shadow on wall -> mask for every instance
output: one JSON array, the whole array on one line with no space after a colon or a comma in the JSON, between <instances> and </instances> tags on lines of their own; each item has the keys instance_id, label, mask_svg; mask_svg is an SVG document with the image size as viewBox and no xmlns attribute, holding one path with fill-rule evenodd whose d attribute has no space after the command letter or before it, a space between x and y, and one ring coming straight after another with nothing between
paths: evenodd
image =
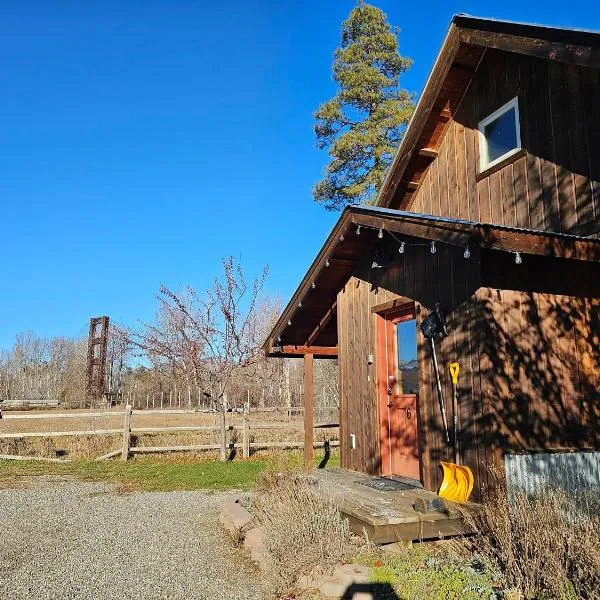
<instances>
[{"instance_id":1,"label":"shadow on wall","mask_svg":"<svg viewBox=\"0 0 600 600\"><path fill-rule=\"evenodd\" d=\"M446 310L450 335L438 343L438 358L447 406L452 393L448 364L457 360L462 364L458 387L463 462L473 469L477 484L486 486L490 466L502 467L502 454L566 449L580 450L600 447L600 413L600 301L597 287L590 283L592 265L581 266L578 261L529 260L529 254L522 265L515 267L513 255L484 250L479 264L474 252L468 263L463 257L461 248L442 245L434 255L425 247L412 247L411 252L398 256L386 269L375 272L367 265L357 276L356 285L370 286L371 304L390 299L390 293L414 299L423 307L419 322L438 300ZM441 475L435 467L441 461L453 461L451 445L446 444L437 399L430 347L419 333L421 365L420 410L420 438L430 466L428 486L439 486ZM378 465L378 456L370 456L374 470ZM580 275L570 278L569 270Z\"/></svg>"}]
</instances>

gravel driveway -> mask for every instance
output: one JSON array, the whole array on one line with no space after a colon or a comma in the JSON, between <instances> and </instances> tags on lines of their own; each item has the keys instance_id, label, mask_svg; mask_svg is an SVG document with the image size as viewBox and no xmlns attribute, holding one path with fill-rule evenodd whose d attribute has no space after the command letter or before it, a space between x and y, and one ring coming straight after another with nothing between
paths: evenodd
<instances>
[{"instance_id":1,"label":"gravel driveway","mask_svg":"<svg viewBox=\"0 0 600 600\"><path fill-rule=\"evenodd\" d=\"M67 599L159 599L186 600L199 599L262 600L266 597L258 573L224 535L218 523L218 507L227 494L195 492L142 492L118 494L116 486L52 478L37 478L12 489L0 489L0 600Z\"/></svg>"}]
</instances>

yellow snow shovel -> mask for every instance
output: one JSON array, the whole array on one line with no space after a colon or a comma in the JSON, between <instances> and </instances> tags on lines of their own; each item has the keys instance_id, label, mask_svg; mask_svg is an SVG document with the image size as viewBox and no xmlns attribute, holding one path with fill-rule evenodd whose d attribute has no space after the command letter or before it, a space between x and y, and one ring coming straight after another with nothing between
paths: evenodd
<instances>
[{"instance_id":1,"label":"yellow snow shovel","mask_svg":"<svg viewBox=\"0 0 600 600\"><path fill-rule=\"evenodd\" d=\"M460 453L458 437L458 406L457 391L458 377L460 368L459 363L450 363L449 368L452 379L453 405L453 431L454 453L455 463L440 462L443 473L443 480L438 493L442 497L450 501L465 503L471 495L474 483L474 478L471 470L468 466L460 465Z\"/></svg>"}]
</instances>

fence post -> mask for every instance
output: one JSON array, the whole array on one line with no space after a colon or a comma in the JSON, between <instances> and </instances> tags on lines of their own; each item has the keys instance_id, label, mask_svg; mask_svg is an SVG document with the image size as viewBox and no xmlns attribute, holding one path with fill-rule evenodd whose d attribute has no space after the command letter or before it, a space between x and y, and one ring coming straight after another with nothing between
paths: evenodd
<instances>
[{"instance_id":1,"label":"fence post","mask_svg":"<svg viewBox=\"0 0 600 600\"><path fill-rule=\"evenodd\" d=\"M125 408L125 412L123 430L123 439L122 456L122 460L126 461L128 460L130 444L132 407L128 403Z\"/></svg>"},{"instance_id":2,"label":"fence post","mask_svg":"<svg viewBox=\"0 0 600 600\"><path fill-rule=\"evenodd\" d=\"M222 462L226 461L227 456L226 455L227 444L226 435L226 418L225 409L227 401L227 397L225 393L221 399L220 416L220 459Z\"/></svg>"},{"instance_id":3,"label":"fence post","mask_svg":"<svg viewBox=\"0 0 600 600\"><path fill-rule=\"evenodd\" d=\"M249 442L249 407L250 403L249 400L244 404L243 415L243 434L242 438L243 454L243 458L249 458L250 453Z\"/></svg>"}]
</instances>

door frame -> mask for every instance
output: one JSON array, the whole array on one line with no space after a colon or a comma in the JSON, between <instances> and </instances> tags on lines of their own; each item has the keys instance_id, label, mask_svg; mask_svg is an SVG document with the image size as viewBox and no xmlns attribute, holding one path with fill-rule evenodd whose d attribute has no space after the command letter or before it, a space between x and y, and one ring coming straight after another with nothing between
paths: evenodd
<instances>
[{"instance_id":1,"label":"door frame","mask_svg":"<svg viewBox=\"0 0 600 600\"><path fill-rule=\"evenodd\" d=\"M376 389L377 399L379 442L379 474L384 473L384 464L389 463L390 459L389 447L384 443L384 439L389 438L388 428L389 424L389 416L387 422L383 417L389 413L387 387L388 366L385 361L389 358L386 345L386 328L393 327L395 332L395 326L400 322L415 319L415 327L418 327L417 310L417 302L404 298L404 302L391 308L382 306L381 310L374 310L376 321L375 325L377 381ZM417 448L419 468L419 480L423 483L423 469L421 435L420 397L417 392L416 397L417 427ZM417 347L417 360L419 360L419 348ZM393 360L396 365L397 356L393 356ZM419 368L419 390L421 385Z\"/></svg>"}]
</instances>

